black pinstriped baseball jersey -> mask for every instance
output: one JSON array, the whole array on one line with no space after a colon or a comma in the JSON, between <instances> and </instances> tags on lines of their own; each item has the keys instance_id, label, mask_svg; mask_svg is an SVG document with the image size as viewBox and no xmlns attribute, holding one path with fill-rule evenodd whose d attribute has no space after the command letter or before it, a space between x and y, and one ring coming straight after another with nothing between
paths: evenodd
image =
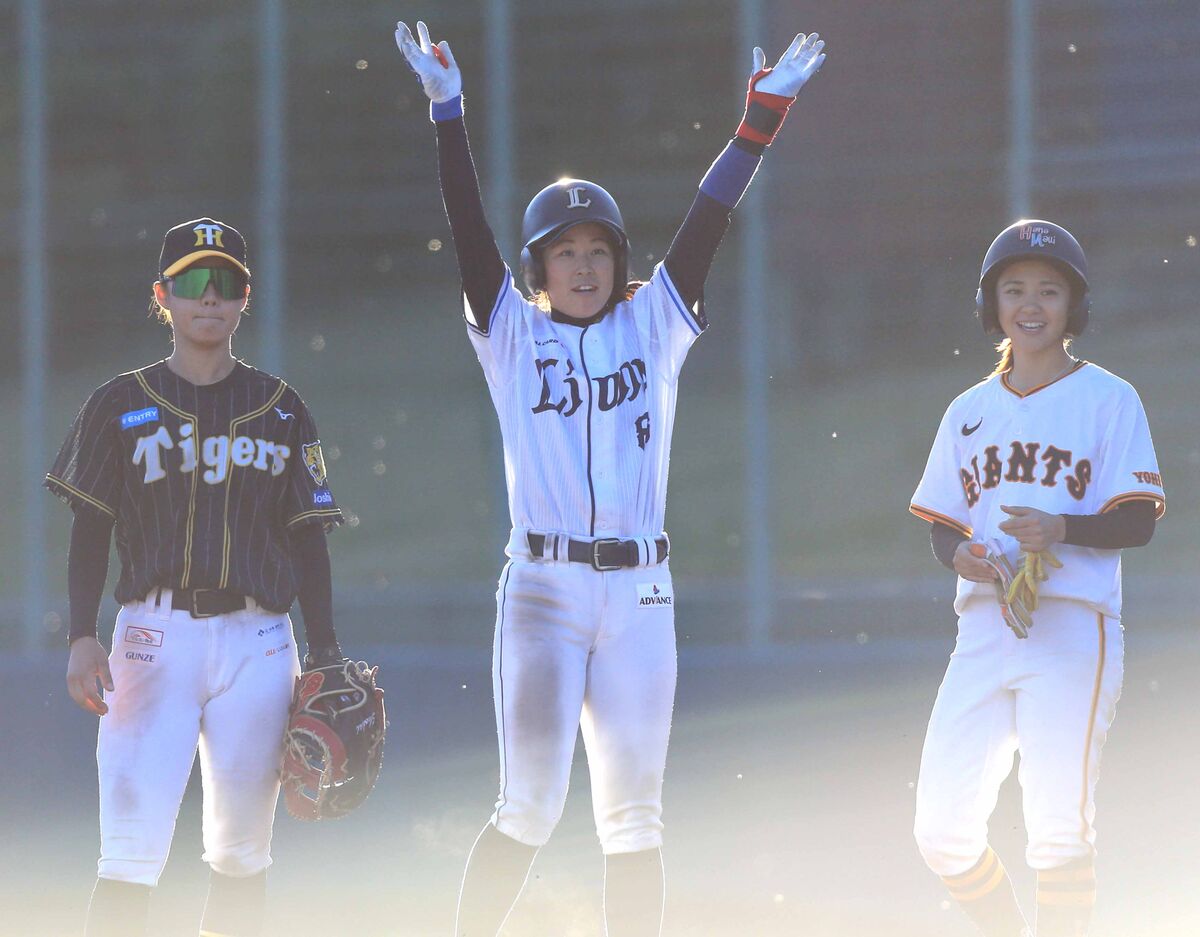
<instances>
[{"instance_id":1,"label":"black pinstriped baseball jersey","mask_svg":"<svg viewBox=\"0 0 1200 937\"><path fill-rule=\"evenodd\" d=\"M315 424L300 396L281 379L238 362L228 376L213 385L197 386L173 373L163 361L116 377L96 390L81 409L45 481L46 487L77 510L96 510L114 518L121 573L114 596L122 604L142 598L154 587L223 589L249 595L267 610L287 611L296 597L298 585L286 531L311 522L333 527L343 519L327 483L325 466Z\"/></svg>"}]
</instances>

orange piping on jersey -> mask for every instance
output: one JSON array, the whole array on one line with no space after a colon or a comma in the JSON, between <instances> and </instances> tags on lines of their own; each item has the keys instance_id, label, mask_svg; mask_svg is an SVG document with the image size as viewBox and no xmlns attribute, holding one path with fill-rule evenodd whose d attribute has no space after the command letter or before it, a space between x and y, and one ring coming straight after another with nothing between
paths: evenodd
<instances>
[{"instance_id":1,"label":"orange piping on jersey","mask_svg":"<svg viewBox=\"0 0 1200 937\"><path fill-rule=\"evenodd\" d=\"M1103 505L1098 513L1105 513L1114 509L1121 504L1133 501L1146 500L1154 502L1156 507L1156 520L1161 519L1165 514L1165 499L1149 492L1130 492L1112 497Z\"/></svg>"},{"instance_id":2,"label":"orange piping on jersey","mask_svg":"<svg viewBox=\"0 0 1200 937\"><path fill-rule=\"evenodd\" d=\"M1098 658L1083 754L1082 783L1080 806L1080 813L1083 837L1086 840L1090 824L1087 818L1087 809L1089 790L1089 775L1091 747L1105 663L1106 645L1103 614L1097 613L1098 637Z\"/></svg>"},{"instance_id":3,"label":"orange piping on jersey","mask_svg":"<svg viewBox=\"0 0 1200 937\"><path fill-rule=\"evenodd\" d=\"M226 493L223 515L223 550L221 575L218 588L225 589L228 583L229 561L231 546L228 521L228 513L232 475L231 468L231 445L226 454L226 460L224 484ZM232 420L229 426L229 439L231 443L236 436L236 429L238 425L260 416L276 404L287 388L286 382L280 380L275 392L266 403L255 410Z\"/></svg>"},{"instance_id":4,"label":"orange piping on jersey","mask_svg":"<svg viewBox=\"0 0 1200 937\"><path fill-rule=\"evenodd\" d=\"M197 487L197 477L200 473L198 464L192 475L186 526L184 568L179 588L188 588L190 579L194 522ZM180 409L150 388L141 370L132 372L145 393L152 399L183 420L191 424L193 437L196 441L196 445L200 446L198 420L197 416Z\"/></svg>"},{"instance_id":5,"label":"orange piping on jersey","mask_svg":"<svg viewBox=\"0 0 1200 937\"><path fill-rule=\"evenodd\" d=\"M938 522L950 527L961 533L969 539L973 536L972 528L954 519L947 516L912 503L908 509L912 514L931 523Z\"/></svg>"},{"instance_id":6,"label":"orange piping on jersey","mask_svg":"<svg viewBox=\"0 0 1200 937\"><path fill-rule=\"evenodd\" d=\"M52 474L49 473L45 476L48 481L115 518L117 513L106 504L64 481L64 480Z\"/></svg>"},{"instance_id":7,"label":"orange piping on jersey","mask_svg":"<svg viewBox=\"0 0 1200 937\"><path fill-rule=\"evenodd\" d=\"M1009 371L1001 373L1001 383L1004 388L1015 395L1020 398L1025 398L1030 396L1037 392L1058 382L1075 373L1088 363L1080 359L1075 366L1069 371L1053 380L1040 385L1035 386L1027 391L1023 392L1012 386L1009 379Z\"/></svg>"}]
</instances>

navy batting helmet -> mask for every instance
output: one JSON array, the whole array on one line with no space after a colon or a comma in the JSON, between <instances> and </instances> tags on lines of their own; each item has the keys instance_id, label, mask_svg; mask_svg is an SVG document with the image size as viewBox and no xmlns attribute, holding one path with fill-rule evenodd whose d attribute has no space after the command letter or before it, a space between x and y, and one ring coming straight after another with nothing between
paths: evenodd
<instances>
[{"instance_id":1,"label":"navy batting helmet","mask_svg":"<svg viewBox=\"0 0 1200 937\"><path fill-rule=\"evenodd\" d=\"M987 334L999 334L1001 330L998 317L995 284L1002 269L1012 262L1023 259L1040 259L1048 262L1063 272L1070 282L1071 298L1066 332L1074 336L1080 335L1087 326L1090 306L1085 255L1079 243L1069 231L1059 225L1041 220L1024 219L1016 222L1002 231L991 244L983 261L976 298L977 313Z\"/></svg>"},{"instance_id":2,"label":"navy batting helmet","mask_svg":"<svg viewBox=\"0 0 1200 937\"><path fill-rule=\"evenodd\" d=\"M629 243L620 211L615 201L607 191L597 184L582 179L562 179L540 191L530 202L525 211L522 226L521 266L527 287L534 293L545 287L545 270L540 249L573 225L585 222L596 222L611 230L615 240L614 273L614 295L622 294L628 280Z\"/></svg>"}]
</instances>

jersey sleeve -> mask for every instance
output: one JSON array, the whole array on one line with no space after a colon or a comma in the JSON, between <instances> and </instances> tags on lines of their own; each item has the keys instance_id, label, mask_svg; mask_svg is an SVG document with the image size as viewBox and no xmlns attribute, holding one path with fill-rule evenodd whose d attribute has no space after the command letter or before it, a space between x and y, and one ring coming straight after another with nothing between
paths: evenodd
<instances>
[{"instance_id":1,"label":"jersey sleeve","mask_svg":"<svg viewBox=\"0 0 1200 937\"><path fill-rule=\"evenodd\" d=\"M958 452L951 406L943 417L929 454L924 472L911 501L909 510L918 517L930 522L939 522L970 538L973 530L966 497L962 486L960 460Z\"/></svg>"},{"instance_id":2,"label":"jersey sleeve","mask_svg":"<svg viewBox=\"0 0 1200 937\"><path fill-rule=\"evenodd\" d=\"M692 344L709 326L699 301L692 309L684 303L665 265L660 263L655 268L650 280L638 289L630 301L638 327L647 333L651 350L656 356L658 365L673 381L677 379L686 355Z\"/></svg>"},{"instance_id":3,"label":"jersey sleeve","mask_svg":"<svg viewBox=\"0 0 1200 937\"><path fill-rule=\"evenodd\" d=\"M119 416L113 413L106 388L100 388L91 395L77 416L44 482L46 488L74 509L96 511L115 519L118 511L123 481L123 463L119 436ZM136 413L124 417L137 417Z\"/></svg>"},{"instance_id":4,"label":"jersey sleeve","mask_svg":"<svg viewBox=\"0 0 1200 937\"><path fill-rule=\"evenodd\" d=\"M296 416L296 448L286 462L287 482L282 504L282 525L289 530L302 525L319 523L329 530L342 523L344 519L329 487L325 461L315 421L306 406L298 400Z\"/></svg>"},{"instance_id":5,"label":"jersey sleeve","mask_svg":"<svg viewBox=\"0 0 1200 937\"><path fill-rule=\"evenodd\" d=\"M464 291L463 295L464 317L472 343L488 382L494 386L506 384L511 378L524 319L531 305L516 287L510 270L505 265L502 283L492 307L486 310L473 309Z\"/></svg>"},{"instance_id":6,"label":"jersey sleeve","mask_svg":"<svg viewBox=\"0 0 1200 937\"><path fill-rule=\"evenodd\" d=\"M1145 411L1136 391L1127 385L1108 423L1100 465L1093 467L1097 503L1101 505L1097 513L1105 513L1128 501L1147 500L1154 503L1156 520L1165 514L1165 493Z\"/></svg>"}]
</instances>

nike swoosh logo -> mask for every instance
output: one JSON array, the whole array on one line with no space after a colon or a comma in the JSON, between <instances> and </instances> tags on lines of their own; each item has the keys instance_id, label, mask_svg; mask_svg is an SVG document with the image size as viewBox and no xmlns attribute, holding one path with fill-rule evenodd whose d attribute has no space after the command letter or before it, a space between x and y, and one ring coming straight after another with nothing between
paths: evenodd
<instances>
[{"instance_id":1,"label":"nike swoosh logo","mask_svg":"<svg viewBox=\"0 0 1200 937\"><path fill-rule=\"evenodd\" d=\"M293 419L295 414L283 412L279 407L274 407L279 416L282 420Z\"/></svg>"},{"instance_id":2,"label":"nike swoosh logo","mask_svg":"<svg viewBox=\"0 0 1200 937\"><path fill-rule=\"evenodd\" d=\"M973 427L968 427L966 423L963 424L961 430L963 436L968 436L974 433L982 424L982 417Z\"/></svg>"}]
</instances>

